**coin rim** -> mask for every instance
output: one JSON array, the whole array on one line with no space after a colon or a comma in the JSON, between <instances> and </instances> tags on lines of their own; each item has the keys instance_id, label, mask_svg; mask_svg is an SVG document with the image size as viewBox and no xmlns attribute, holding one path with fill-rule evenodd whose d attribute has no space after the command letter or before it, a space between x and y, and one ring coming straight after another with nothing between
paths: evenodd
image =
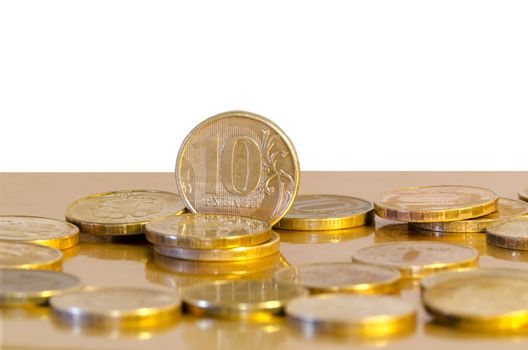
<instances>
[{"instance_id":1,"label":"coin rim","mask_svg":"<svg viewBox=\"0 0 528 350\"><path fill-rule=\"evenodd\" d=\"M39 249L51 251L55 256L55 258L42 263L27 263L19 265L0 265L0 269L4 268L11 269L29 269L46 270L50 270L61 271L64 255L60 250L49 246L32 243L24 242L19 242L4 240L0 240L0 243L3 243L19 245L28 245L33 246L33 249Z\"/></svg>"}]
</instances>

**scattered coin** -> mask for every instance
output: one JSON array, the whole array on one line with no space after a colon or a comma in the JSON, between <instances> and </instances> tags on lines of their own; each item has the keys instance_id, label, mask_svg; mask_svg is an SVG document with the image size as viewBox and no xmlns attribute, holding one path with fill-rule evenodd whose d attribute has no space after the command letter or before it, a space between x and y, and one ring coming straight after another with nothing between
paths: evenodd
<instances>
[{"instance_id":1,"label":"scattered coin","mask_svg":"<svg viewBox=\"0 0 528 350\"><path fill-rule=\"evenodd\" d=\"M474 218L489 214L498 210L498 197L494 192L480 187L464 186L453 186L446 185L442 186L432 186L410 187L397 190L383 194L376 199L374 204L377 216L392 220L411 222L437 222L462 220Z\"/></svg>"},{"instance_id":2,"label":"scattered coin","mask_svg":"<svg viewBox=\"0 0 528 350\"><path fill-rule=\"evenodd\" d=\"M528 250L528 217L520 217L512 219L499 221L489 226L486 230L486 237L489 244L503 248L519 250Z\"/></svg>"},{"instance_id":3,"label":"scattered coin","mask_svg":"<svg viewBox=\"0 0 528 350\"><path fill-rule=\"evenodd\" d=\"M214 116L206 120L193 129L183 142L176 161L176 180L179 191L187 208L195 213L226 214L260 218L273 225L289 210L297 193L300 176L300 168L296 152L291 142L281 129L268 119L252 113L240 111L231 111Z\"/></svg>"},{"instance_id":4,"label":"scattered coin","mask_svg":"<svg viewBox=\"0 0 528 350\"><path fill-rule=\"evenodd\" d=\"M521 200L528 201L528 186L526 187L519 192L519 197Z\"/></svg>"},{"instance_id":5,"label":"scattered coin","mask_svg":"<svg viewBox=\"0 0 528 350\"><path fill-rule=\"evenodd\" d=\"M0 241L0 268L33 269L40 269L61 270L62 268L63 255L60 250L53 248L41 245L30 243L4 241Z\"/></svg>"}]
</instances>

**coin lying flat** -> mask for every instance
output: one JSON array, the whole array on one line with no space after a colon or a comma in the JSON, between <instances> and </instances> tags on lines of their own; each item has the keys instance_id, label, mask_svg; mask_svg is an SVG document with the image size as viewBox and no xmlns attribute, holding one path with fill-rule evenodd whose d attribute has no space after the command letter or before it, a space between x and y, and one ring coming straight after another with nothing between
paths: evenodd
<instances>
[{"instance_id":1,"label":"coin lying flat","mask_svg":"<svg viewBox=\"0 0 528 350\"><path fill-rule=\"evenodd\" d=\"M75 276L61 272L42 270L4 269L0 269L0 306L29 306L45 304L51 296L57 295L80 288L82 282Z\"/></svg>"},{"instance_id":2,"label":"coin lying flat","mask_svg":"<svg viewBox=\"0 0 528 350\"><path fill-rule=\"evenodd\" d=\"M280 235L281 242L309 244L316 243L335 243L367 237L374 232L374 227L370 225L368 226L360 226L346 229L336 230L312 231L287 230L279 229L274 229L274 232Z\"/></svg>"},{"instance_id":3,"label":"coin lying flat","mask_svg":"<svg viewBox=\"0 0 528 350\"><path fill-rule=\"evenodd\" d=\"M0 268L29 269L43 269L58 270L62 269L63 254L57 249L41 245L30 243L4 241L0 241Z\"/></svg>"},{"instance_id":4,"label":"coin lying flat","mask_svg":"<svg viewBox=\"0 0 528 350\"><path fill-rule=\"evenodd\" d=\"M121 191L108 192L92 195L78 200L69 205L66 212L66 220L80 227L82 233L105 235L127 235L143 233L144 227L150 220L164 216L181 214L185 209L180 197L176 194L168 192L151 190L119 190Z\"/></svg>"},{"instance_id":5,"label":"coin lying flat","mask_svg":"<svg viewBox=\"0 0 528 350\"><path fill-rule=\"evenodd\" d=\"M240 111L231 111L214 116L204 121L192 130L181 146L176 163L176 180L179 191L186 206L189 210L196 213L226 214L260 218L273 225L288 211L296 195L300 177L300 168L296 152L291 142L281 129L269 120L253 113Z\"/></svg>"},{"instance_id":6,"label":"coin lying flat","mask_svg":"<svg viewBox=\"0 0 528 350\"><path fill-rule=\"evenodd\" d=\"M260 244L266 242L272 238L271 228L267 222L259 219L229 215L209 214L187 214L185 215L171 216L153 220L146 225L146 237L152 244L159 245L198 249L233 248L243 246L251 246Z\"/></svg>"},{"instance_id":7,"label":"coin lying flat","mask_svg":"<svg viewBox=\"0 0 528 350\"><path fill-rule=\"evenodd\" d=\"M90 288L80 291L54 296L49 300L54 313L59 319L76 324L99 326L138 327L146 327L168 323L178 317L181 301L175 294L149 289L122 287Z\"/></svg>"},{"instance_id":8,"label":"coin lying flat","mask_svg":"<svg viewBox=\"0 0 528 350\"><path fill-rule=\"evenodd\" d=\"M492 213L498 209L498 197L494 192L480 187L464 186L446 186L432 186L410 187L397 190L383 194L376 199L374 203L376 214L381 217L392 220L411 222L438 222L464 220L479 217Z\"/></svg>"},{"instance_id":9,"label":"coin lying flat","mask_svg":"<svg viewBox=\"0 0 528 350\"><path fill-rule=\"evenodd\" d=\"M486 239L489 244L503 248L521 250L528 250L528 217L520 217L518 218L510 219L497 222L489 226L486 230Z\"/></svg>"},{"instance_id":10,"label":"coin lying flat","mask_svg":"<svg viewBox=\"0 0 528 350\"><path fill-rule=\"evenodd\" d=\"M368 336L382 336L404 332L415 328L416 318L416 312L413 305L396 297L390 296L338 294L328 294L299 298L289 303L285 310L289 320L311 333L319 331L335 333L341 335L346 334Z\"/></svg>"},{"instance_id":11,"label":"coin lying flat","mask_svg":"<svg viewBox=\"0 0 528 350\"><path fill-rule=\"evenodd\" d=\"M206 315L226 318L245 319L265 319L271 315L275 315L281 313L285 305L293 299L307 294L307 291L295 285L280 285L273 281L267 280L241 280L237 281L223 281L185 287L181 293L184 306L191 313L197 315Z\"/></svg>"},{"instance_id":12,"label":"coin lying flat","mask_svg":"<svg viewBox=\"0 0 528 350\"><path fill-rule=\"evenodd\" d=\"M12 216L2 215L0 218L0 240L5 240L34 243L48 246L59 249L66 249L76 245L79 241L79 229L73 224L63 221L49 218L29 216Z\"/></svg>"},{"instance_id":13,"label":"coin lying flat","mask_svg":"<svg viewBox=\"0 0 528 350\"><path fill-rule=\"evenodd\" d=\"M309 264L285 267L279 270L274 274L274 278L278 283L285 284L297 284L307 289L313 293L338 292L347 292L368 294L373 293L391 293L399 290L399 283L401 278L401 274L398 270L391 268L380 267L372 265L353 263L316 263L314 264Z\"/></svg>"},{"instance_id":14,"label":"coin lying flat","mask_svg":"<svg viewBox=\"0 0 528 350\"><path fill-rule=\"evenodd\" d=\"M510 275L503 273L468 274L465 277L441 281L426 289L422 299L426 310L438 320L462 328L481 330L506 330L525 329L528 325L528 276L521 277L520 272Z\"/></svg>"},{"instance_id":15,"label":"coin lying flat","mask_svg":"<svg viewBox=\"0 0 528 350\"><path fill-rule=\"evenodd\" d=\"M458 221L427 223L412 223L413 226L423 229L444 232L485 232L487 227L491 224L497 221L520 216L528 214L528 203L517 200L505 198L499 198L499 207L498 211L478 218Z\"/></svg>"},{"instance_id":16,"label":"coin lying flat","mask_svg":"<svg viewBox=\"0 0 528 350\"><path fill-rule=\"evenodd\" d=\"M364 263L395 268L399 269L403 277L419 278L430 273L442 270L455 268L475 266L478 260L479 254L477 250L467 246L451 243L420 241L405 241L403 242L394 242L378 244L362 248L353 253L353 260Z\"/></svg>"},{"instance_id":17,"label":"coin lying flat","mask_svg":"<svg viewBox=\"0 0 528 350\"><path fill-rule=\"evenodd\" d=\"M272 237L270 240L258 245L252 246L243 246L235 248L225 249L197 249L163 246L158 245L154 247L155 251L160 254L170 257L187 260L214 261L235 261L261 258L278 253L280 241L279 236L274 232Z\"/></svg>"},{"instance_id":18,"label":"coin lying flat","mask_svg":"<svg viewBox=\"0 0 528 350\"><path fill-rule=\"evenodd\" d=\"M528 201L528 186L526 187L522 190L519 193L519 197L521 200Z\"/></svg>"},{"instance_id":19,"label":"coin lying flat","mask_svg":"<svg viewBox=\"0 0 528 350\"><path fill-rule=\"evenodd\" d=\"M365 200L353 197L336 195L315 194L297 195L291 208L275 226L275 228L290 230L331 230L349 228L360 226L368 224L372 221L374 214L372 204Z\"/></svg>"}]
</instances>

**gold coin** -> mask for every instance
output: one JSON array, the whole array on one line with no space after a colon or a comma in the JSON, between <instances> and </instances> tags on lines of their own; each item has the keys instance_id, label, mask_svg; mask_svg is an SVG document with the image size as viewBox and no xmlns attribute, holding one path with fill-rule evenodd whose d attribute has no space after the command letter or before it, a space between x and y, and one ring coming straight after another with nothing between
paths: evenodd
<instances>
[{"instance_id":1,"label":"gold coin","mask_svg":"<svg viewBox=\"0 0 528 350\"><path fill-rule=\"evenodd\" d=\"M399 290L399 284L401 277L400 273L397 269L364 264L352 263L316 263L314 264L309 264L285 267L279 270L274 274L274 278L278 283L285 284L297 284L307 289L313 293L340 292L346 292L366 294L379 293L392 293Z\"/></svg>"},{"instance_id":2,"label":"gold coin","mask_svg":"<svg viewBox=\"0 0 528 350\"><path fill-rule=\"evenodd\" d=\"M414 329L416 321L416 311L413 305L399 298L393 296L337 294L325 294L300 298L294 300L288 304L285 310L289 320L311 333L316 332L329 332L341 335L383 336L405 332Z\"/></svg>"},{"instance_id":3,"label":"gold coin","mask_svg":"<svg viewBox=\"0 0 528 350\"><path fill-rule=\"evenodd\" d=\"M374 203L376 214L381 217L392 220L411 222L434 222L455 221L475 218L489 214L498 210L498 197L494 192L480 187L464 186L455 186L445 185L438 186L408 187L383 194L376 199Z\"/></svg>"},{"instance_id":4,"label":"gold coin","mask_svg":"<svg viewBox=\"0 0 528 350\"><path fill-rule=\"evenodd\" d=\"M519 199L523 200L524 201L528 201L528 186L526 187L522 190L520 191L518 195L519 195Z\"/></svg>"},{"instance_id":5,"label":"gold coin","mask_svg":"<svg viewBox=\"0 0 528 350\"><path fill-rule=\"evenodd\" d=\"M284 216L274 227L276 228L290 230L330 230L350 228L369 224L372 220L374 215L372 204L365 200L353 197L336 195L311 195L298 195L289 211Z\"/></svg>"},{"instance_id":6,"label":"gold coin","mask_svg":"<svg viewBox=\"0 0 528 350\"><path fill-rule=\"evenodd\" d=\"M51 297L50 302L54 315L59 319L75 324L105 327L109 326L126 327L147 327L169 323L178 317L181 303L180 299L174 294L150 289L123 287L89 288L84 290Z\"/></svg>"},{"instance_id":7,"label":"gold coin","mask_svg":"<svg viewBox=\"0 0 528 350\"><path fill-rule=\"evenodd\" d=\"M229 215L213 214L185 214L187 215L171 216L153 220L146 225L146 237L153 244L158 245L197 249L234 248L242 246L251 246L263 243L271 239L272 235L271 228L267 222L259 219Z\"/></svg>"},{"instance_id":8,"label":"gold coin","mask_svg":"<svg viewBox=\"0 0 528 350\"><path fill-rule=\"evenodd\" d=\"M31 269L39 269L62 270L62 265L63 255L60 250L53 248L41 245L30 243L4 241L0 241L0 268Z\"/></svg>"},{"instance_id":9,"label":"gold coin","mask_svg":"<svg viewBox=\"0 0 528 350\"><path fill-rule=\"evenodd\" d=\"M509 330L522 329L528 327L528 273L495 273L491 272L486 274L468 273L462 278L449 279L438 283L426 289L423 295L423 303L427 311L437 319L457 327L478 330Z\"/></svg>"},{"instance_id":10,"label":"gold coin","mask_svg":"<svg viewBox=\"0 0 528 350\"><path fill-rule=\"evenodd\" d=\"M75 276L61 272L41 270L4 269L0 269L0 306L32 306L45 304L51 296L57 295L80 288L81 284L80 280Z\"/></svg>"},{"instance_id":11,"label":"gold coin","mask_svg":"<svg viewBox=\"0 0 528 350\"><path fill-rule=\"evenodd\" d=\"M404 242L395 242L378 244L362 248L353 253L353 260L364 263L395 268L399 269L403 277L420 278L428 274L435 272L454 268L474 266L477 264L479 255L477 250L467 246L451 243L420 241L406 241Z\"/></svg>"},{"instance_id":12,"label":"gold coin","mask_svg":"<svg viewBox=\"0 0 528 350\"><path fill-rule=\"evenodd\" d=\"M0 240L24 242L34 243L48 246L59 249L66 249L76 245L79 241L79 229L73 224L63 221L49 218L29 216L12 216L2 215L0 218Z\"/></svg>"},{"instance_id":13,"label":"gold coin","mask_svg":"<svg viewBox=\"0 0 528 350\"><path fill-rule=\"evenodd\" d=\"M152 190L121 190L92 195L78 200L69 205L66 212L66 220L80 227L81 232L100 235L130 235L143 233L144 227L150 220L164 216L181 214L185 209L180 197L176 194L168 192Z\"/></svg>"},{"instance_id":14,"label":"gold coin","mask_svg":"<svg viewBox=\"0 0 528 350\"><path fill-rule=\"evenodd\" d=\"M258 218L267 221L272 225L279 221L291 206L296 195L300 177L300 168L296 152L291 142L281 129L268 119L252 113L241 111L231 111L214 116L204 121L192 130L181 146L176 163L176 180L179 191L187 208L195 213L226 214Z\"/></svg>"},{"instance_id":15,"label":"gold coin","mask_svg":"<svg viewBox=\"0 0 528 350\"><path fill-rule=\"evenodd\" d=\"M499 207L498 211L492 213L481 217L467 220L446 222L424 223L412 223L413 226L423 229L444 232L485 232L487 227L491 224L497 221L520 216L528 214L528 203L517 200L505 198L499 198Z\"/></svg>"},{"instance_id":16,"label":"gold coin","mask_svg":"<svg viewBox=\"0 0 528 350\"><path fill-rule=\"evenodd\" d=\"M278 253L280 241L279 236L275 233L273 233L272 239L264 243L253 246L244 246L235 248L223 249L196 249L175 247L163 246L155 246L154 248L157 253L174 258L188 260L211 261L233 261L254 259L261 258Z\"/></svg>"},{"instance_id":17,"label":"gold coin","mask_svg":"<svg viewBox=\"0 0 528 350\"><path fill-rule=\"evenodd\" d=\"M238 280L236 281L227 281L215 282L198 285L194 285L183 288L181 293L184 306L190 313L201 316L206 315L227 318L264 320L274 315L280 314L287 303L293 299L307 294L307 291L295 285L280 285L273 281L269 280Z\"/></svg>"},{"instance_id":18,"label":"gold coin","mask_svg":"<svg viewBox=\"0 0 528 350\"><path fill-rule=\"evenodd\" d=\"M503 248L519 250L528 250L528 217L519 217L512 219L499 221L489 226L486 230L486 235L487 243L496 246Z\"/></svg>"}]
</instances>

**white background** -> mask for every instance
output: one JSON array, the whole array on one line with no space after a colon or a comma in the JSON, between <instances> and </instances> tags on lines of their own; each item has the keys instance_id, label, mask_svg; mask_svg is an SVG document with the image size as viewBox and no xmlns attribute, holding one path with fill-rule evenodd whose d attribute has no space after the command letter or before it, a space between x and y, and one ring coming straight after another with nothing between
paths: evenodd
<instances>
[{"instance_id":1,"label":"white background","mask_svg":"<svg viewBox=\"0 0 528 350\"><path fill-rule=\"evenodd\" d=\"M177 151L185 135L201 120L226 110L241 109L257 112L275 121L294 140L303 170L528 170L528 127L528 1L424 1L245 1L109 1L19 1L1 0L0 5L0 171L173 171Z\"/></svg>"}]
</instances>

